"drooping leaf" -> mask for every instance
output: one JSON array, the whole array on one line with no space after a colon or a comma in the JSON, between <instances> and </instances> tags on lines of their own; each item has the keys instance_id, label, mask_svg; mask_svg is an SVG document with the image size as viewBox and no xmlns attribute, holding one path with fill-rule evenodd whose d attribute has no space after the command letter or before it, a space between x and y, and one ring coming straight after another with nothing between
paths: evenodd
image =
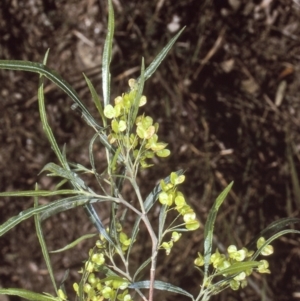
<instances>
[{"instance_id":1,"label":"drooping leaf","mask_svg":"<svg viewBox=\"0 0 300 301\"><path fill-rule=\"evenodd\" d=\"M283 218L273 222L264 229L251 240L246 246L247 249L250 250L255 250L256 248L256 244L257 240L261 237L263 237L266 239L267 239L275 233L280 231L288 226L296 223L300 223L300 219L298 218Z\"/></svg>"},{"instance_id":2,"label":"drooping leaf","mask_svg":"<svg viewBox=\"0 0 300 301\"><path fill-rule=\"evenodd\" d=\"M261 253L264 248L268 245L272 243L272 241L273 241L282 236L291 233L300 234L300 231L298 230L291 229L287 229L278 232L266 240L262 246L251 256L251 260L255 260Z\"/></svg>"},{"instance_id":3,"label":"drooping leaf","mask_svg":"<svg viewBox=\"0 0 300 301\"><path fill-rule=\"evenodd\" d=\"M85 119L89 124L98 129L101 128L97 123L83 104L80 99L77 93L60 75L43 64L34 62L14 60L0 60L0 69L15 70L25 71L30 72L36 73L44 76L50 80L66 93L77 105L81 111Z\"/></svg>"},{"instance_id":4,"label":"drooping leaf","mask_svg":"<svg viewBox=\"0 0 300 301\"><path fill-rule=\"evenodd\" d=\"M193 295L179 287L176 286L169 283L157 280L155 281L154 282L154 288L159 290L171 292L187 296L193 300L194 300ZM134 289L146 289L150 288L150 281L139 281L141 282L136 282L129 285L128 287Z\"/></svg>"}]
</instances>

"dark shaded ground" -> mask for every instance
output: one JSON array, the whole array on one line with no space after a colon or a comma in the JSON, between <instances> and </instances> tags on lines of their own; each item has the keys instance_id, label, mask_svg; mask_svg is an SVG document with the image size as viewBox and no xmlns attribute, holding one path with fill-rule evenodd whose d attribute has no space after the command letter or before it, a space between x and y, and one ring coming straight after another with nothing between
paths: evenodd
<instances>
[{"instance_id":1,"label":"dark shaded ground","mask_svg":"<svg viewBox=\"0 0 300 301\"><path fill-rule=\"evenodd\" d=\"M180 0L176 1L115 1L116 29L112 69L113 97L127 89L128 78L137 76L142 55L148 64L173 35L170 31L171 25L187 26L179 41L159 70L147 84L145 92L149 101L146 109L160 124L160 137L168 142L173 153L170 159L162 161L159 166L140 175L144 193L148 193L158 178L165 177L170 171L182 168L186 169L187 180L184 190L200 218L204 221L215 196L233 179L235 185L218 218L215 241L226 246L233 243L242 246L256 233L271 222L281 217L299 217L300 197L297 175L299 171L300 79L300 2L284 0L246 1L239 0L221 1ZM74 86L92 112L96 113L81 73L85 72L101 92L100 63L106 24L106 2L93 0L71 1L40 0L22 1L2 0L0 4L0 58L41 61L47 48L51 48L48 65L57 71ZM43 188L52 188L56 181L37 174L47 162L55 160L41 129L36 101L37 75L18 72L0 71L0 137L1 141L0 162L0 191L32 189L37 180ZM34 230L33 221L28 220L0 239L0 285L4 287L19 287L41 291L52 291ZM235 293L228 290L213 300L298 300L300 296L300 237L287 236L275 242L275 254L270 258L272 275L252 277L248 287ZM53 86L49 84L46 90L47 107L54 132L60 144L66 143L69 160L88 165L87 148L92 132L70 108L71 101ZM159 270L160 278L194 292L199 284L198 276L191 264L198 250L202 250L202 231L186 237L176 251L163 262L167 265ZM45 223L45 234L51 250L60 248L81 235L93 230L82 210L78 209L52 218ZM73 282L89 247L86 242L71 251L52 257L58 281L62 278L66 269L70 269L69 284ZM0 222L32 205L33 200L11 199L0 199ZM160 300L175 300L173 295L167 297L159 296ZM144 249L136 256L142 260Z\"/></svg>"}]
</instances>

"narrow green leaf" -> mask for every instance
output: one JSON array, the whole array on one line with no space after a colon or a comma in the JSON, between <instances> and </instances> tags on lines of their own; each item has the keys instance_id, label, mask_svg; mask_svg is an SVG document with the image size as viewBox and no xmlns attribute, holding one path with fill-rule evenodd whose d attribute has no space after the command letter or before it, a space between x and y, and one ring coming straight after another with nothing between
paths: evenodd
<instances>
[{"instance_id":1,"label":"narrow green leaf","mask_svg":"<svg viewBox=\"0 0 300 301\"><path fill-rule=\"evenodd\" d=\"M53 202L51 204L55 204L54 206L49 208L41 213L41 221L42 221L48 218L53 215L72 209L79 206L83 206L86 210L86 207L93 207L91 203L106 201L112 200L106 197L92 196L94 195L87 196L83 195L81 196L76 196ZM93 223L94 225L94 220L91 220L95 218L93 217L96 216L95 220L99 219L100 222L100 220L96 212L94 210L92 218L89 215L91 213L90 211L88 215L88 216Z\"/></svg>"},{"instance_id":2,"label":"narrow green leaf","mask_svg":"<svg viewBox=\"0 0 300 301\"><path fill-rule=\"evenodd\" d=\"M287 229L279 232L270 237L271 238L266 239L265 243L251 256L251 260L255 260L260 254L263 249L264 248L268 245L272 243L272 241L273 241L278 238L282 236L290 233L299 234L300 234L300 231L292 229Z\"/></svg>"},{"instance_id":3,"label":"narrow green leaf","mask_svg":"<svg viewBox=\"0 0 300 301\"><path fill-rule=\"evenodd\" d=\"M10 288L6 289L0 289L0 294L2 295L6 295L17 296L21 298L23 298L27 300L38 301L58 301L60 300L56 297L48 295L41 294L30 291L23 289L13 288Z\"/></svg>"},{"instance_id":4,"label":"narrow green leaf","mask_svg":"<svg viewBox=\"0 0 300 301\"><path fill-rule=\"evenodd\" d=\"M93 149L94 144L96 139L97 139L98 135L97 132L92 138L90 141L89 146L89 158L92 169L95 175L97 174L95 163Z\"/></svg>"},{"instance_id":5,"label":"narrow green leaf","mask_svg":"<svg viewBox=\"0 0 300 301\"><path fill-rule=\"evenodd\" d=\"M233 184L233 182L231 182L223 191L217 198L212 207L210 211L205 225L204 232L204 259L205 263L204 266L204 273L206 277L208 274L208 268L210 263L210 259L212 250L212 243L214 226L218 210L221 205L225 199L231 188Z\"/></svg>"},{"instance_id":6,"label":"narrow green leaf","mask_svg":"<svg viewBox=\"0 0 300 301\"><path fill-rule=\"evenodd\" d=\"M2 192L0 193L0 197L45 197L59 195L66 195L64 194L73 195L79 195L83 193L81 191L71 190L58 190L54 191L42 190L34 191L36 190L29 190L27 191L20 191L14 192L16 191L10 192Z\"/></svg>"},{"instance_id":7,"label":"narrow green leaf","mask_svg":"<svg viewBox=\"0 0 300 301\"><path fill-rule=\"evenodd\" d=\"M86 210L88 211L88 215L90 218L90 219L95 226L96 228L99 232L109 243L112 246L116 249L117 249L120 254L122 254L122 250L118 247L107 232L101 220L99 219L97 214L92 206L86 206L85 209ZM95 216L97 216L97 219L94 219Z\"/></svg>"},{"instance_id":8,"label":"narrow green leaf","mask_svg":"<svg viewBox=\"0 0 300 301\"><path fill-rule=\"evenodd\" d=\"M178 287L166 282L156 280L155 282L154 280L154 288L160 290L171 292L187 296L193 300L194 300L193 295L186 291ZM128 287L134 289L141 289L146 288L147 290L150 286L150 281L139 281L141 282L136 282L129 285Z\"/></svg>"},{"instance_id":9,"label":"narrow green leaf","mask_svg":"<svg viewBox=\"0 0 300 301\"><path fill-rule=\"evenodd\" d=\"M83 196L75 196L63 199L43 205L36 208L30 208L21 212L16 216L10 218L0 226L0 237L21 222L37 214L42 214L41 219L44 221L43 214L47 216L47 217L51 215L50 213L55 213L60 212L84 205L90 202L91 197Z\"/></svg>"},{"instance_id":10,"label":"narrow green leaf","mask_svg":"<svg viewBox=\"0 0 300 301\"><path fill-rule=\"evenodd\" d=\"M137 279L136 278L140 273L151 261L151 257L148 258L148 259L141 264L135 272L134 277L133 275L133 280Z\"/></svg>"},{"instance_id":11,"label":"narrow green leaf","mask_svg":"<svg viewBox=\"0 0 300 301\"><path fill-rule=\"evenodd\" d=\"M283 218L273 222L264 229L249 242L246 246L247 249L250 250L255 250L256 248L256 244L257 240L261 237L263 237L266 239L267 239L272 235L277 232L278 232L283 229L292 224L299 223L300 223L300 219L298 218Z\"/></svg>"},{"instance_id":12,"label":"narrow green leaf","mask_svg":"<svg viewBox=\"0 0 300 301\"><path fill-rule=\"evenodd\" d=\"M185 27L184 27L174 36L162 50L156 57L152 62L146 69L144 75L145 81L150 78L159 66L166 56L169 51L177 40L183 31L184 31ZM138 78L138 81L140 81L140 78Z\"/></svg>"},{"instance_id":13,"label":"narrow green leaf","mask_svg":"<svg viewBox=\"0 0 300 301\"><path fill-rule=\"evenodd\" d=\"M113 174L114 174L116 170L117 166L117 163L118 159L120 156L121 151L121 147L118 147L112 159L109 163L109 166L108 167L112 175Z\"/></svg>"},{"instance_id":14,"label":"narrow green leaf","mask_svg":"<svg viewBox=\"0 0 300 301\"><path fill-rule=\"evenodd\" d=\"M65 251L74 247L80 243L82 241L96 236L98 234L88 234L84 235L80 237L71 243L66 246L62 248L57 250L51 251L48 253L57 253Z\"/></svg>"},{"instance_id":15,"label":"narrow green leaf","mask_svg":"<svg viewBox=\"0 0 300 301\"><path fill-rule=\"evenodd\" d=\"M104 107L110 103L110 77L111 79L110 71L109 69L112 57L112 47L114 31L114 14L112 2L111 0L108 0L108 20L107 33L104 47L102 65L102 85L103 93Z\"/></svg>"},{"instance_id":16,"label":"narrow green leaf","mask_svg":"<svg viewBox=\"0 0 300 301\"><path fill-rule=\"evenodd\" d=\"M54 288L57 295L57 288L53 271L49 255L45 241L43 234L43 233L40 220L39 217L38 213L37 215L34 215L34 219L35 223L36 231L41 248L46 265ZM34 199L34 208L36 209L38 206L38 199L36 196ZM36 184L36 190L38 190L38 186Z\"/></svg>"},{"instance_id":17,"label":"narrow green leaf","mask_svg":"<svg viewBox=\"0 0 300 301\"><path fill-rule=\"evenodd\" d=\"M256 261L248 261L244 262L236 262L231 265L231 266L216 273L212 276L214 277L216 276L225 274L230 275L238 274L249 269L257 267L260 265L260 262Z\"/></svg>"},{"instance_id":18,"label":"narrow green leaf","mask_svg":"<svg viewBox=\"0 0 300 301\"><path fill-rule=\"evenodd\" d=\"M48 122L45 108L44 91L44 78L43 74L40 74L39 82L38 95L38 100L40 116L44 132L45 132L46 136L47 137L54 152L60 162L65 168L69 169L68 163L67 163L58 146L55 138L51 128ZM46 63L46 59L48 55L47 51L44 61L44 63Z\"/></svg>"},{"instance_id":19,"label":"narrow green leaf","mask_svg":"<svg viewBox=\"0 0 300 301\"><path fill-rule=\"evenodd\" d=\"M158 242L161 243L163 231L164 231L165 220L166 220L168 206L164 205L162 205L160 211L159 217L159 221L158 238Z\"/></svg>"},{"instance_id":20,"label":"narrow green leaf","mask_svg":"<svg viewBox=\"0 0 300 301\"><path fill-rule=\"evenodd\" d=\"M86 81L89 88L90 92L92 96L92 98L101 117L103 122L103 125L106 126L106 118L103 113L103 108L101 103L100 98L97 93L92 83L87 76L83 73L83 75Z\"/></svg>"},{"instance_id":21,"label":"narrow green leaf","mask_svg":"<svg viewBox=\"0 0 300 301\"><path fill-rule=\"evenodd\" d=\"M83 180L74 172L69 169L65 169L54 163L49 163L42 169L41 173L42 172L46 170L51 172L52 173L47 175L50 176L57 176L65 178L69 180L74 184L75 184L75 187L80 188L87 190L88 190L88 188L85 184Z\"/></svg>"},{"instance_id":22,"label":"narrow green leaf","mask_svg":"<svg viewBox=\"0 0 300 301\"><path fill-rule=\"evenodd\" d=\"M74 89L57 73L44 65L40 63L31 62L27 61L9 60L0 60L0 69L17 70L30 72L37 73L44 76L54 83L72 99L76 104L81 111L85 120L87 121L87 123L96 128L99 129L101 128L97 123L83 104L80 99L78 95Z\"/></svg>"}]
</instances>

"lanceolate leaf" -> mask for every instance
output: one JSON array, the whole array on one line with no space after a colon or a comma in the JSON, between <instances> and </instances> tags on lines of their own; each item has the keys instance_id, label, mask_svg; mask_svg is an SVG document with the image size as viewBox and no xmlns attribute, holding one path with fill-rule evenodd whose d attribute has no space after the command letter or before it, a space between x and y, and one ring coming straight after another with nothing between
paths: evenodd
<instances>
[{"instance_id":1,"label":"lanceolate leaf","mask_svg":"<svg viewBox=\"0 0 300 301\"><path fill-rule=\"evenodd\" d=\"M111 77L109 68L110 66L112 55L112 47L114 31L114 14L112 2L111 0L108 0L108 26L106 38L104 47L102 65L102 81L103 93L104 107L108 105L110 102L110 79Z\"/></svg>"},{"instance_id":2,"label":"lanceolate leaf","mask_svg":"<svg viewBox=\"0 0 300 301\"><path fill-rule=\"evenodd\" d=\"M151 63L146 69L144 73L144 79L145 81L150 78L162 62L168 53L183 31L184 31L185 27L184 27L174 36L162 50ZM140 81L140 77L139 76L138 81Z\"/></svg>"},{"instance_id":3,"label":"lanceolate leaf","mask_svg":"<svg viewBox=\"0 0 300 301\"><path fill-rule=\"evenodd\" d=\"M166 205L162 205L160 211L159 217L159 221L158 238L158 242L160 243L162 239L162 235L164 230L165 221L167 216L167 211L168 207Z\"/></svg>"},{"instance_id":4,"label":"lanceolate leaf","mask_svg":"<svg viewBox=\"0 0 300 301\"><path fill-rule=\"evenodd\" d=\"M237 274L252 268L258 267L260 264L260 262L254 261L247 261L245 262L236 262L234 263L229 267L220 271L217 273L213 274L213 278L214 277L218 275L224 275L222 274L232 275Z\"/></svg>"},{"instance_id":5,"label":"lanceolate leaf","mask_svg":"<svg viewBox=\"0 0 300 301\"><path fill-rule=\"evenodd\" d=\"M133 275L133 280L137 279L136 278L139 274L151 261L151 257L150 257L142 263L135 272L134 277Z\"/></svg>"},{"instance_id":6,"label":"lanceolate leaf","mask_svg":"<svg viewBox=\"0 0 300 301\"><path fill-rule=\"evenodd\" d=\"M268 239L265 242L254 254L251 258L251 260L255 260L260 254L263 249L264 248L268 245L272 243L272 241L273 241L281 236L291 233L293 233L300 234L300 231L292 229L286 229L288 230L284 230L280 231L272 236Z\"/></svg>"},{"instance_id":7,"label":"lanceolate leaf","mask_svg":"<svg viewBox=\"0 0 300 301\"><path fill-rule=\"evenodd\" d=\"M68 169L67 170L54 163L48 163L42 170L42 172L46 170L51 172L52 173L47 175L50 176L57 176L65 178L69 180L73 183L76 184L76 187L88 190L88 188L85 184L83 180L74 172Z\"/></svg>"},{"instance_id":8,"label":"lanceolate leaf","mask_svg":"<svg viewBox=\"0 0 300 301\"><path fill-rule=\"evenodd\" d=\"M6 289L0 289L0 294L5 295L17 296L21 298L23 298L27 300L38 301L58 301L58 298L53 296L41 294L26 290L22 289L14 288L10 288Z\"/></svg>"},{"instance_id":9,"label":"lanceolate leaf","mask_svg":"<svg viewBox=\"0 0 300 301\"><path fill-rule=\"evenodd\" d=\"M156 280L155 282L154 280L154 288L160 290L171 292L187 296L193 300L194 300L193 295L186 291L178 287L166 282ZM128 286L129 288L138 289L144 289L142 288L148 289L150 286L150 281L139 281L141 282L136 282L131 284Z\"/></svg>"},{"instance_id":10,"label":"lanceolate leaf","mask_svg":"<svg viewBox=\"0 0 300 301\"><path fill-rule=\"evenodd\" d=\"M73 196L73 197L62 199L45 205L41 205L36 208L30 208L21 212L16 216L12 217L5 222L0 226L0 237L21 222L37 214L42 214L40 213L48 214L52 212L56 213L74 208L78 206L81 206L90 202L91 197L85 196Z\"/></svg>"},{"instance_id":11,"label":"lanceolate leaf","mask_svg":"<svg viewBox=\"0 0 300 301\"><path fill-rule=\"evenodd\" d=\"M280 231L288 226L292 224L299 223L300 223L300 219L298 218L283 218L273 222L269 225L251 240L246 246L247 249L250 250L255 250L256 248L256 244L257 240L261 237L263 237L266 239L267 239L272 235L275 233Z\"/></svg>"},{"instance_id":12,"label":"lanceolate leaf","mask_svg":"<svg viewBox=\"0 0 300 301\"><path fill-rule=\"evenodd\" d=\"M39 218L39 215L35 215L34 218L35 223L36 231L41 248L46 265L54 288L56 293L57 293L57 288L54 275L52 268L52 267L49 254L47 248L43 233L41 225L41 222ZM38 198L35 197L34 202L34 208L37 208L38 206ZM38 188L36 184L36 186L36 191Z\"/></svg>"},{"instance_id":13,"label":"lanceolate leaf","mask_svg":"<svg viewBox=\"0 0 300 301\"><path fill-rule=\"evenodd\" d=\"M92 83L89 79L84 73L83 75L87 83L92 96L92 98L95 104L102 119L104 127L105 125L106 127L106 119L103 113L103 109L100 98L99 97Z\"/></svg>"},{"instance_id":14,"label":"lanceolate leaf","mask_svg":"<svg viewBox=\"0 0 300 301\"><path fill-rule=\"evenodd\" d=\"M45 197L59 195L66 195L64 194L73 195L78 195L82 194L82 192L74 190L58 190L54 191L42 190L35 191L37 190L30 190L26 191L20 191L14 192L16 191L10 192L2 192L0 193L0 197L14 197L12 196L19 197L35 197L33 196L40 197Z\"/></svg>"},{"instance_id":15,"label":"lanceolate leaf","mask_svg":"<svg viewBox=\"0 0 300 301\"><path fill-rule=\"evenodd\" d=\"M107 232L105 228L100 219L99 219L97 214L93 206L86 206L85 209L87 212L88 216L89 216L91 221L97 229L102 236L109 242L109 244L115 248L122 254L122 252L118 246L115 243ZM95 220L94 216L97 216L97 217Z\"/></svg>"},{"instance_id":16,"label":"lanceolate leaf","mask_svg":"<svg viewBox=\"0 0 300 301\"><path fill-rule=\"evenodd\" d=\"M26 61L10 60L0 60L0 69L16 70L32 72L39 74L44 76L50 80L54 83L68 95L77 105L80 109L86 121L94 127L99 129L100 127L88 111L81 101L78 95L74 89L57 73L46 66L44 64Z\"/></svg>"},{"instance_id":17,"label":"lanceolate leaf","mask_svg":"<svg viewBox=\"0 0 300 301\"><path fill-rule=\"evenodd\" d=\"M212 243L214 226L218 210L221 205L225 199L231 188L233 184L233 182L231 182L223 191L217 198L213 205L213 206L210 211L205 225L204 234L204 269L205 276L207 276L208 272L208 267L210 263L210 259L212 250Z\"/></svg>"},{"instance_id":18,"label":"lanceolate leaf","mask_svg":"<svg viewBox=\"0 0 300 301\"><path fill-rule=\"evenodd\" d=\"M48 122L45 108L44 93L44 75L40 73L39 83L38 94L38 100L40 116L43 128L44 131L46 135L55 154L62 165L65 168L69 169L69 168L68 164L59 148L51 128ZM49 49L46 53L43 63L46 64L47 59L49 51Z\"/></svg>"}]
</instances>

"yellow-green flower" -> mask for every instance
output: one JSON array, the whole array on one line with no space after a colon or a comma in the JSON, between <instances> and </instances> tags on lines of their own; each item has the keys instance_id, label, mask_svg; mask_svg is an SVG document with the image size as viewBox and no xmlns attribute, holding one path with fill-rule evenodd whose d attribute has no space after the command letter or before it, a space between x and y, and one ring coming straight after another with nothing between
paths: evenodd
<instances>
[{"instance_id":1,"label":"yellow-green flower","mask_svg":"<svg viewBox=\"0 0 300 301\"><path fill-rule=\"evenodd\" d=\"M230 245L227 249L227 250L229 257L237 261L242 261L246 258L247 252L246 253L245 249L237 250L237 247L234 245Z\"/></svg>"},{"instance_id":2,"label":"yellow-green flower","mask_svg":"<svg viewBox=\"0 0 300 301\"><path fill-rule=\"evenodd\" d=\"M203 266L204 264L204 258L201 254L201 253L198 252L198 257L194 260L194 264L197 266Z\"/></svg>"},{"instance_id":3,"label":"yellow-green flower","mask_svg":"<svg viewBox=\"0 0 300 301\"><path fill-rule=\"evenodd\" d=\"M269 269L268 270L269 265L268 261L264 260L260 260L260 264L257 269L258 272L261 273L266 273L270 274L271 273Z\"/></svg>"},{"instance_id":4,"label":"yellow-green flower","mask_svg":"<svg viewBox=\"0 0 300 301\"><path fill-rule=\"evenodd\" d=\"M273 246L269 245L267 245L261 250L261 254L265 256L267 256L273 254L274 251ZM257 242L257 249L258 249L263 246L265 242L265 238L264 237L260 237Z\"/></svg>"}]
</instances>

